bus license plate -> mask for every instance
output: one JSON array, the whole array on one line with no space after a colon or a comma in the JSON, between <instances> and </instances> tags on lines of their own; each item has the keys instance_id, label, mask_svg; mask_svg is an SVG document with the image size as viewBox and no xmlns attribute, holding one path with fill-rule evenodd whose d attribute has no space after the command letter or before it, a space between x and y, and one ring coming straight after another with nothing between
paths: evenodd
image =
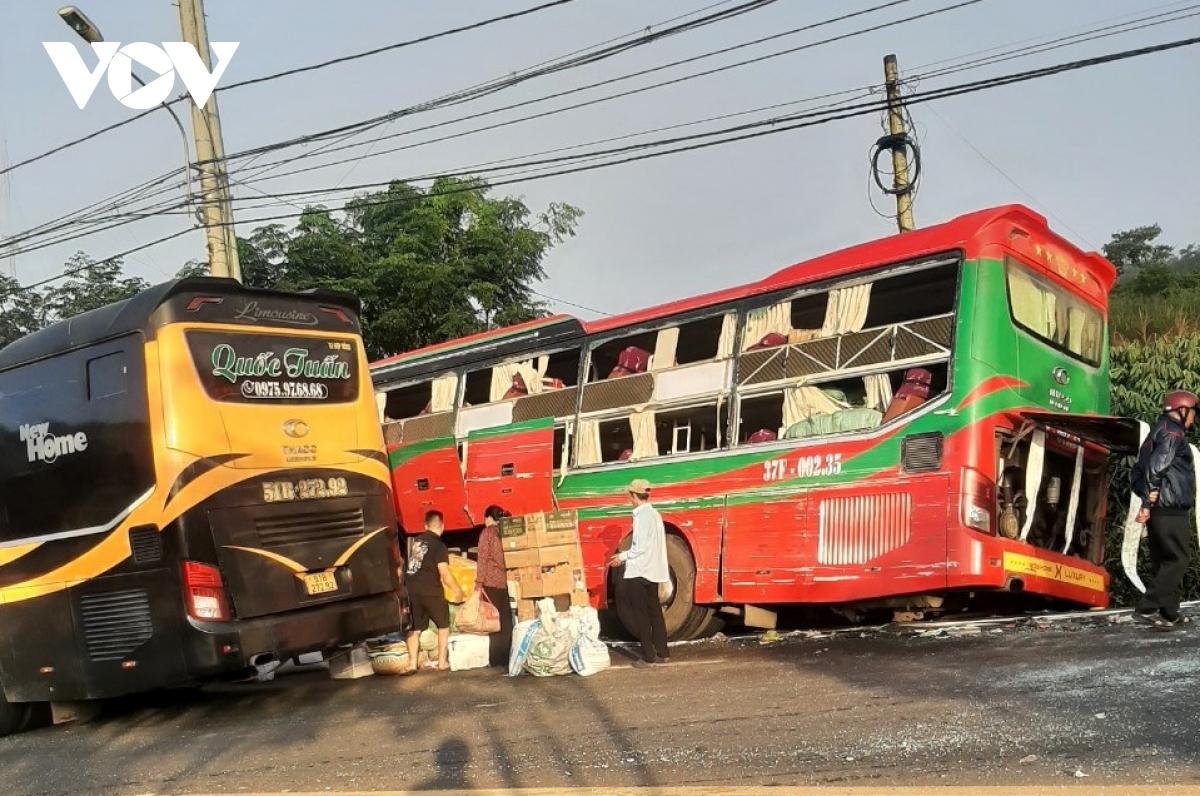
<instances>
[{"instance_id":1,"label":"bus license plate","mask_svg":"<svg viewBox=\"0 0 1200 796\"><path fill-rule=\"evenodd\" d=\"M306 592L310 596L334 592L338 590L338 585L334 573L326 572L310 574L303 575L303 580Z\"/></svg>"}]
</instances>

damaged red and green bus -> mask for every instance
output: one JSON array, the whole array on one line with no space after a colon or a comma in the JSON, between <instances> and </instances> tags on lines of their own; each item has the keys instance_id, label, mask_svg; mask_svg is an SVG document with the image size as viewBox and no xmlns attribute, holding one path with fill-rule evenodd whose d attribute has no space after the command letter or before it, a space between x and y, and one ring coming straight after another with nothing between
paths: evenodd
<instances>
[{"instance_id":1,"label":"damaged red and green bus","mask_svg":"<svg viewBox=\"0 0 1200 796\"><path fill-rule=\"evenodd\" d=\"M442 510L448 530L466 533L481 524L484 507L497 502L515 514L563 508L578 510L588 584L595 607L607 608L615 575L604 564L631 532L625 486L634 478L647 478L667 527L671 582L660 590L669 633L676 639L710 634L732 613L752 626L771 626L779 606L828 606L851 618L877 610L924 614L983 597L1098 607L1107 606L1109 579L1102 562L1109 459L1137 449L1137 423L1109 416L1107 304L1116 269L1099 255L1083 252L1050 230L1044 218L1022 206L1003 206L792 265L753 283L591 323L559 315L376 361L371 367L390 457L396 506L408 533L418 532L426 509Z\"/></svg>"}]
</instances>

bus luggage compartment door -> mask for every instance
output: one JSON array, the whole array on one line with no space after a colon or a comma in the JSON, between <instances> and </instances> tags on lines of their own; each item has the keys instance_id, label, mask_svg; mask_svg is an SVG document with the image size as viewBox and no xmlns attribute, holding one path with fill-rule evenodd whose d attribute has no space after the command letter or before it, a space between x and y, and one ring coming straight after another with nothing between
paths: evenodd
<instances>
[{"instance_id":1,"label":"bus luggage compartment door","mask_svg":"<svg viewBox=\"0 0 1200 796\"><path fill-rule=\"evenodd\" d=\"M554 451L554 420L547 418L496 428L469 432L466 449L466 476L469 511L481 523L483 512L489 504L497 504L514 515L552 509L552 483Z\"/></svg>"}]
</instances>

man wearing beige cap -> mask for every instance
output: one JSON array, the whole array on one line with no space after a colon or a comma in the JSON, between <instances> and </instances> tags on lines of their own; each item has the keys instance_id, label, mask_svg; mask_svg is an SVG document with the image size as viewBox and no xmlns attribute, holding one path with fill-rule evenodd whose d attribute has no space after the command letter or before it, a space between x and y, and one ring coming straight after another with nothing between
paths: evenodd
<instances>
[{"instance_id":1,"label":"man wearing beige cap","mask_svg":"<svg viewBox=\"0 0 1200 796\"><path fill-rule=\"evenodd\" d=\"M634 479L627 489L633 508L633 522L632 543L628 551L614 555L609 562L610 567L625 565L624 580L618 586L616 599L623 604L624 612L635 625L630 629L641 643L642 658L632 664L637 667L669 663L664 617L659 598L659 585L669 581L664 525L660 513L649 503L650 483L644 479Z\"/></svg>"}]
</instances>

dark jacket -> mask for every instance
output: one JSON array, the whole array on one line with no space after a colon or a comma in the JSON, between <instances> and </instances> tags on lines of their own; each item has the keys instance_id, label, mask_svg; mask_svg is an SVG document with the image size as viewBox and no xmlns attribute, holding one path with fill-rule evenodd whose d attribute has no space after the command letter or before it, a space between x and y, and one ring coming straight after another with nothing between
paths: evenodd
<instances>
[{"instance_id":1,"label":"dark jacket","mask_svg":"<svg viewBox=\"0 0 1200 796\"><path fill-rule=\"evenodd\" d=\"M1195 501L1195 476L1192 452L1183 427L1169 416L1163 415L1151 429L1141 447L1137 461L1131 473L1131 489L1142 501L1143 508L1149 508L1149 493L1157 489L1159 493L1155 508L1180 510L1193 509Z\"/></svg>"}]
</instances>

